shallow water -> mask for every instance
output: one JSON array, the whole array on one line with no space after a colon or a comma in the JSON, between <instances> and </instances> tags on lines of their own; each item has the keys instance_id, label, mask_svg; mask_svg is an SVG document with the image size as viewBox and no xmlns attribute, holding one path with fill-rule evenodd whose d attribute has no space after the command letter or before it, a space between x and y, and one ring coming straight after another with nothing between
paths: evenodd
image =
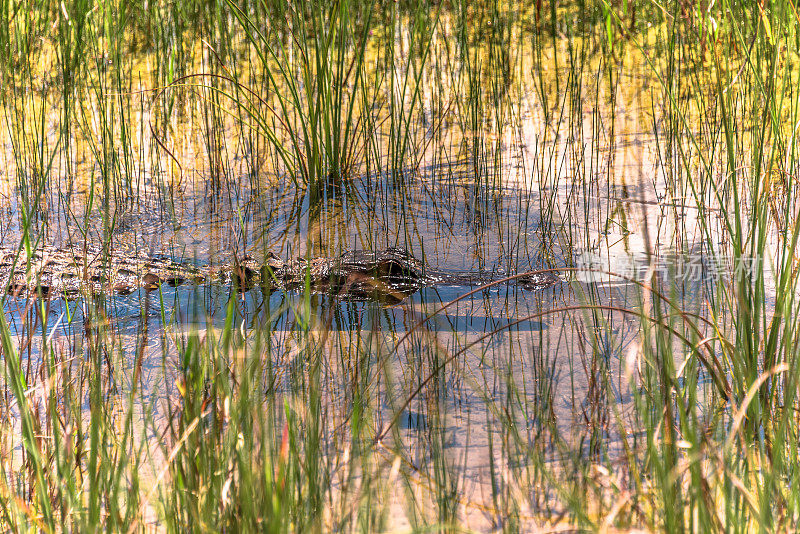
<instances>
[{"instance_id":1,"label":"shallow water","mask_svg":"<svg viewBox=\"0 0 800 534\"><path fill-rule=\"evenodd\" d=\"M427 67L418 107L409 118L409 148L399 169L392 166L385 127L367 137L374 150L340 180L329 180L317 189L295 183L280 165L271 165L234 115L207 128L208 113L191 104L170 118L169 157L146 127L157 104L134 94L127 103L138 132L127 147L108 146L110 159L135 156L129 167L108 171L83 143L76 143L77 164L57 152L37 205L23 201L21 182L36 174L15 154L9 139L1 147L0 246L17 246L27 222L32 235L56 246L108 243L115 254L161 254L216 266L238 255L294 257L337 256L347 250L402 247L434 269L510 273L559 268L563 283L532 293L510 284L499 284L458 300L474 288L458 286L427 287L399 302L351 302L328 295L253 289L241 295L225 284L185 285L77 301L6 299L4 310L31 388L45 382L42 347L74 377L81 376L91 342L100 338L106 343L106 397L124 399L138 367L137 426L160 459L156 436L167 429L182 398L183 348L195 337L220 346L214 335L232 322L241 338L241 356L269 362L263 402L301 402L310 359L319 366L321 435L327 457L338 461L349 444L342 436L357 393L370 408L366 418L386 466L399 456L410 493L429 485L443 461L463 503L460 519L482 531L500 527L496 487L518 499L519 515L534 524L541 514L563 509L537 462L564 474L574 455L590 464L623 458L623 437L635 440L643 433L633 405L643 385L641 323L635 312L649 311L651 276L661 274L659 289L686 311L703 315L731 275L721 199L693 191L680 180L660 133L664 119L654 80L640 60L624 69L619 65L580 74L582 83L561 94L548 86L575 73L544 71L545 90L527 76L513 74L500 105L490 107L491 79L482 89L480 107L459 113L443 107L441 94L452 92L453 107L469 104L462 78L438 80L449 68ZM403 490L394 488L389 503L393 521L414 525ZM438 60L460 70L465 64L442 53L451 45L437 41ZM537 59L523 53L514 72L531 73ZM688 359L684 346L675 349L676 367ZM58 129L54 124L44 138L56 147ZM700 399L714 386L700 375ZM391 74L414 72L407 64ZM44 412L45 396L33 403Z\"/></svg>"}]
</instances>

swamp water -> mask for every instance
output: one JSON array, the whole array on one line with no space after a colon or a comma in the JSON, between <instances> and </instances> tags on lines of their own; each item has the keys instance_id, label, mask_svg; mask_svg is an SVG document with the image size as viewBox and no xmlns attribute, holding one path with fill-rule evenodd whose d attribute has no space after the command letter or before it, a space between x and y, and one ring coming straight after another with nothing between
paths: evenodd
<instances>
[{"instance_id":1,"label":"swamp water","mask_svg":"<svg viewBox=\"0 0 800 534\"><path fill-rule=\"evenodd\" d=\"M68 517L77 527L99 520L121 527L252 524L295 530L456 529L458 524L479 531L663 526L657 510L674 505L697 510L663 487L679 486L697 452L696 433L721 441L735 410L722 407L727 396L743 399L753 381L735 364L725 339L739 338L742 318L729 300L748 298L740 284L757 278L755 315L772 313L782 281L774 272L757 279L766 254L776 264L794 229L763 221L792 211L791 193L752 199L752 189L725 180L721 118L701 114L717 97L660 77L666 64L651 62L667 29L642 30L641 41L618 41L614 53L601 49L601 40L537 32L532 7L492 4L437 10L437 16L406 6L375 23L354 6L330 8L324 21L288 13L264 41L242 32L252 21L230 9L213 41L181 42L165 59L161 50L123 56L121 41L83 65L84 83L46 72L64 61L39 50L43 64L20 74L3 102L8 132L0 151L0 245L17 246L25 235L62 247L105 244L114 255L163 254L206 267L239 255L293 257L336 256L347 250L402 247L434 269L510 274L556 268L563 282L535 292L505 282L483 288L449 285L424 288L399 302L349 300L309 291L236 290L231 284L203 283L74 300L6 298L2 416L3 498L15 493L32 508L8 506L2 518L10 523ZM736 234L733 222L756 210L767 214ZM758 133L743 127L737 138L744 147ZM760 232L760 249L735 243ZM748 373L769 371L761 356ZM30 434L40 446L39 457L25 442Z\"/></svg>"}]
</instances>

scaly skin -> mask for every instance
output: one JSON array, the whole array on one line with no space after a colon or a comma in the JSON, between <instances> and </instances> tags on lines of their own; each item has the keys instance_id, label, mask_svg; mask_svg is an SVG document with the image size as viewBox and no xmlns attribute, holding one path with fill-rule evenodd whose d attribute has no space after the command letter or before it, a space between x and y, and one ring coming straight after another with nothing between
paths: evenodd
<instances>
[{"instance_id":1,"label":"scaly skin","mask_svg":"<svg viewBox=\"0 0 800 534\"><path fill-rule=\"evenodd\" d=\"M16 250L0 248L0 281L12 295L75 298L83 294L111 293L127 294L139 289L154 289L163 283L178 285L186 282L201 283L211 279L233 280L244 290L260 285L271 290L302 290L307 285L316 292L334 293L344 298L363 299L379 295L398 301L423 287L437 284L454 285L479 285L495 278L485 273L456 273L426 269L423 263L406 252L393 248L377 251L348 251L339 256L292 260L285 263L270 252L263 264L247 256L224 265L204 268L185 262L178 262L165 257L135 256L110 256L99 249L74 250L43 247L36 249L28 263L23 253L15 265ZM534 273L518 282L526 289L535 290L551 286L561 280L552 273Z\"/></svg>"},{"instance_id":2,"label":"scaly skin","mask_svg":"<svg viewBox=\"0 0 800 534\"><path fill-rule=\"evenodd\" d=\"M119 257L104 255L100 249L74 250L42 247L35 250L28 262L25 254L21 253L15 265L16 250L0 248L0 282L7 287L10 294L18 296L57 296L76 297L83 293L116 292L120 294L128 294L140 288L152 289L165 282L175 285L188 281L203 282L207 276L203 271L196 267L166 259L143 256L129 257Z\"/></svg>"}]
</instances>

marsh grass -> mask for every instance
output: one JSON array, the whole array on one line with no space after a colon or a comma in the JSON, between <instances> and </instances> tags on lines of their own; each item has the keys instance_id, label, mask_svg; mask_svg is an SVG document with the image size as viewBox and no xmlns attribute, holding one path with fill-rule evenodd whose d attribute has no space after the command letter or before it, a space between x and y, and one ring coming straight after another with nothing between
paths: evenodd
<instances>
[{"instance_id":1,"label":"marsh grass","mask_svg":"<svg viewBox=\"0 0 800 534\"><path fill-rule=\"evenodd\" d=\"M226 249L334 254L355 244L407 246L431 261L454 246L476 251L473 266L519 270L549 266L570 277L580 251L630 249L657 258L726 257L728 279L679 284L675 264L637 280L599 269L618 285L572 282L540 298L494 287L432 303L412 299L398 306L344 303L307 291L286 295L199 287L140 294L132 330L117 318L131 301L113 297L65 302L5 298L0 330L4 368L0 401L0 525L9 530L145 530L156 524L166 530L373 531L406 528L434 531L640 528L671 531L790 531L797 528L798 420L797 247L797 13L792 3L629 3L419 2L227 2L22 4L0 0L0 99L3 109L3 182L19 264L27 264L38 243L103 244L108 251L149 248L184 250L204 214L209 217L207 262ZM125 234L125 215L151 210L171 225L169 238ZM493 311L480 332L459 327L480 306ZM751 258L758 260L752 274L735 266ZM426 225L435 227L437 249L425 237ZM655 219L640 215L654 204L661 211Z\"/></svg>"}]
</instances>

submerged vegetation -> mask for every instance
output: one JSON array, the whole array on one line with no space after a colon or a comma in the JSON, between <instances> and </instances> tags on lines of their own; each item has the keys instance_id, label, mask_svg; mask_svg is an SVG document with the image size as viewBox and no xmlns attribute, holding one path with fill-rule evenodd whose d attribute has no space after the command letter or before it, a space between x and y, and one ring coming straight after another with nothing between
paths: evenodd
<instances>
[{"instance_id":1,"label":"submerged vegetation","mask_svg":"<svg viewBox=\"0 0 800 534\"><path fill-rule=\"evenodd\" d=\"M798 125L800 121L800 17L792 1L393 1L0 1L0 246L16 248L15 264L33 267L36 248L53 245L106 258L145 251L186 262L218 264L243 255L313 258L355 250L406 249L436 269L489 271L495 281L482 287L427 288L399 302L341 299L306 285L290 293L212 283L67 299L4 296L0 330L0 529L16 531L107 530L434 531L544 530L795 531L800 517L800 343L798 339ZM557 270L567 282L532 294L504 280L531 270Z\"/></svg>"}]
</instances>

